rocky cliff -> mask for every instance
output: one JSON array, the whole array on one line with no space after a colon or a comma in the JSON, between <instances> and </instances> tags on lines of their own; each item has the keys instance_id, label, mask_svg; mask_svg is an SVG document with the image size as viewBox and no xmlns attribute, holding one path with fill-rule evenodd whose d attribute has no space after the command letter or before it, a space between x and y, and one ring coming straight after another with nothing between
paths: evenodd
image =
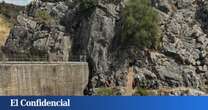
<instances>
[{"instance_id":1,"label":"rocky cliff","mask_svg":"<svg viewBox=\"0 0 208 110\"><path fill-rule=\"evenodd\" d=\"M147 49L140 49L133 47L121 47L119 44L118 39L121 32L122 18L122 13L125 3L123 0L99 0L95 3L91 4L82 4L82 0L78 1L72 0L39 0L28 5L24 13L17 17L18 24L13 28L3 48L3 50L9 60L28 60L28 58L38 58L38 60L63 61L68 61L76 59L86 60L89 64L90 74L88 87L86 87L86 94L93 94L94 88L101 87L121 87L126 86L129 67L134 69L134 76L133 87L145 88L147 89L172 88L182 87L193 88L201 90L205 90L208 83L208 67L207 47L208 41L207 35L208 23L208 1L204 0L150 0L152 6L157 12L160 18L160 26L162 39L161 48L157 50Z\"/></svg>"}]
</instances>

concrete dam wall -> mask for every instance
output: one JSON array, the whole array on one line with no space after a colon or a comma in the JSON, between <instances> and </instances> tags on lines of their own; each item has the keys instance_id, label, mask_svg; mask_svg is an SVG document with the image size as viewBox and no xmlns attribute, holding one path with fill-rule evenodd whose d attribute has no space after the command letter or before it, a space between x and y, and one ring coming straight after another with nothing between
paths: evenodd
<instances>
[{"instance_id":1,"label":"concrete dam wall","mask_svg":"<svg viewBox=\"0 0 208 110\"><path fill-rule=\"evenodd\" d=\"M88 74L89 76L88 64L84 62L0 62L0 95L6 96L11 95L20 95L20 96L24 95L28 96L29 95L39 96L40 95L48 95L52 96L61 95L61 96L66 95L66 96L71 95L83 95L83 91L86 86L88 82Z\"/></svg>"}]
</instances>

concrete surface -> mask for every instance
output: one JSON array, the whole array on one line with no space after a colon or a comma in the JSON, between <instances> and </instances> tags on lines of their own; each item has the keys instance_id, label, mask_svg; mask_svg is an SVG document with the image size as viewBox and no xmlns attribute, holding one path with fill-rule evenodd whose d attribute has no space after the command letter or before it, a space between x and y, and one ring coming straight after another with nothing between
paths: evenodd
<instances>
[{"instance_id":1,"label":"concrete surface","mask_svg":"<svg viewBox=\"0 0 208 110\"><path fill-rule=\"evenodd\" d=\"M42 95L53 96L59 95L64 96L75 95L79 95L77 96L83 95L83 91L86 86L88 82L88 74L89 76L88 64L85 62L0 62L0 95L6 96L10 95L14 96L15 95L26 96L31 95L38 96Z\"/></svg>"}]
</instances>

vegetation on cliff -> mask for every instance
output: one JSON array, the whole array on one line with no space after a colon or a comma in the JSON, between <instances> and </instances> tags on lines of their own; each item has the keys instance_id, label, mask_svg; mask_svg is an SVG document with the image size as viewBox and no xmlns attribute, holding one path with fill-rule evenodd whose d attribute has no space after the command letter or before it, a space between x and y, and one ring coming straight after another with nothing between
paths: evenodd
<instances>
[{"instance_id":1,"label":"vegetation on cliff","mask_svg":"<svg viewBox=\"0 0 208 110\"><path fill-rule=\"evenodd\" d=\"M12 4L8 4L4 2L0 3L0 46L2 46L5 42L9 34L10 30L10 29L13 25L14 24L17 22L16 18L20 11L24 9L24 8L20 6L16 6Z\"/></svg>"},{"instance_id":2,"label":"vegetation on cliff","mask_svg":"<svg viewBox=\"0 0 208 110\"><path fill-rule=\"evenodd\" d=\"M9 34L11 26L11 23L8 22L5 17L1 16L0 17L0 46L2 46L5 42L7 38L7 37Z\"/></svg>"},{"instance_id":3,"label":"vegetation on cliff","mask_svg":"<svg viewBox=\"0 0 208 110\"><path fill-rule=\"evenodd\" d=\"M160 43L160 39L161 39L160 35L160 31L159 29L157 12L151 7L149 1L147 0L130 0L126 3L126 7L124 8L123 15L124 19L123 20L122 35L121 40L122 44L140 47L141 48L152 48L156 49L159 47Z\"/></svg>"},{"instance_id":4,"label":"vegetation on cliff","mask_svg":"<svg viewBox=\"0 0 208 110\"><path fill-rule=\"evenodd\" d=\"M80 0L80 9L82 10L86 10L90 9L95 8L97 4L97 0Z\"/></svg>"},{"instance_id":5,"label":"vegetation on cliff","mask_svg":"<svg viewBox=\"0 0 208 110\"><path fill-rule=\"evenodd\" d=\"M42 23L44 23L48 25L53 21L53 17L45 10L37 10L37 13L36 11L35 16L36 20Z\"/></svg>"},{"instance_id":6,"label":"vegetation on cliff","mask_svg":"<svg viewBox=\"0 0 208 110\"><path fill-rule=\"evenodd\" d=\"M18 14L19 16L20 11L24 10L24 7L20 6L17 6L12 4L8 4L4 2L3 2L1 3L0 4L0 14L2 15L12 23L14 23L12 24L16 23L16 18Z\"/></svg>"}]
</instances>

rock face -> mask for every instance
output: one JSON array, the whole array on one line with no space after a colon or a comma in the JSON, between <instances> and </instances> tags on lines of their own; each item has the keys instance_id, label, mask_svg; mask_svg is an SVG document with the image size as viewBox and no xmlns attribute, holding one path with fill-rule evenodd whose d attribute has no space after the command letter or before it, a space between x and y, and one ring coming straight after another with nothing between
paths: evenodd
<instances>
[{"instance_id":1,"label":"rock face","mask_svg":"<svg viewBox=\"0 0 208 110\"><path fill-rule=\"evenodd\" d=\"M40 60L61 61L68 61L70 48L71 48L70 36L66 33L65 32L65 27L59 24L60 19L64 16L66 11L68 8L63 2L57 3L51 3L35 2L28 6L27 12L24 14L17 17L18 24L12 29L8 39L7 40L3 49L9 58L9 60ZM50 14L48 16L52 18L45 19L47 20L52 19L48 24L38 21L36 17L34 17L38 11L43 11L44 13L45 9L48 14ZM39 15L42 17L47 16L47 15L42 14L44 15Z\"/></svg>"},{"instance_id":2,"label":"rock face","mask_svg":"<svg viewBox=\"0 0 208 110\"><path fill-rule=\"evenodd\" d=\"M201 91L195 89L187 88L176 88L172 89L164 89L156 90L148 91L152 94L150 95L157 96L207 96L207 94Z\"/></svg>"},{"instance_id":3,"label":"rock face","mask_svg":"<svg viewBox=\"0 0 208 110\"><path fill-rule=\"evenodd\" d=\"M153 6L155 6L160 14L161 18L161 23L162 35L163 39L162 40L163 46L159 52L154 52L148 51L148 55L147 53L149 63L148 70L147 67L140 68L136 66L135 68L136 76L136 82L137 86L152 88L156 86L161 87L161 86L174 87L189 87L198 88L202 87L206 84L207 78L207 66L206 62L207 56L207 36L206 29L204 25L205 19L203 14L205 14L206 2L199 0L168 0L164 2L163 0L153 0Z\"/></svg>"},{"instance_id":4,"label":"rock face","mask_svg":"<svg viewBox=\"0 0 208 110\"><path fill-rule=\"evenodd\" d=\"M207 77L207 66L206 62L207 56L207 35L204 27L202 21L204 21L204 18L199 16L202 11L198 10L204 10L203 7L205 7L206 3L202 1L187 1L166 1L169 3L165 5L162 3L158 2L156 6L160 13L161 18L161 25L163 40L163 46L160 52L149 52L149 58L153 66L148 70L157 76L154 80L156 80L158 87L162 86L175 87L179 87L183 86L188 87L200 88L206 85ZM139 69L135 69L138 75L137 78L141 73L145 76L141 81L141 77L137 82L137 86L141 84L145 81L149 83L144 87L149 87L152 83L151 77L146 76L147 72L140 69L142 68L135 67ZM165 6L168 10L168 12L161 9L159 6ZM175 8L170 9L170 5ZM148 79L151 81L146 81ZM152 84L155 85L157 84Z\"/></svg>"},{"instance_id":5,"label":"rock face","mask_svg":"<svg viewBox=\"0 0 208 110\"><path fill-rule=\"evenodd\" d=\"M159 14L160 18L160 25L162 32L162 48L157 52L145 49L145 50L136 49L132 47L125 48L120 48L118 45L117 38L119 34L122 8L125 6L123 0L115 0L111 1L107 0L98 0L96 6L84 9L84 10L80 8L80 2L72 0L43 0L41 1L37 1L29 5L24 13L24 14L18 16L18 23L12 30L3 49L10 60L16 60L24 58L32 58L37 57L41 59L56 61L85 60L89 63L90 73L90 80L85 94L93 94L93 88L100 87L126 86L126 77L130 66L134 68L135 77L134 86L154 89L162 87L191 87L196 89L200 89L207 84L208 75L207 64L208 66L207 49L208 40L207 35L207 18L208 14L206 1L200 0L151 0L152 5ZM38 10L45 11L53 18L49 22L40 22L36 17Z\"/></svg>"}]
</instances>

